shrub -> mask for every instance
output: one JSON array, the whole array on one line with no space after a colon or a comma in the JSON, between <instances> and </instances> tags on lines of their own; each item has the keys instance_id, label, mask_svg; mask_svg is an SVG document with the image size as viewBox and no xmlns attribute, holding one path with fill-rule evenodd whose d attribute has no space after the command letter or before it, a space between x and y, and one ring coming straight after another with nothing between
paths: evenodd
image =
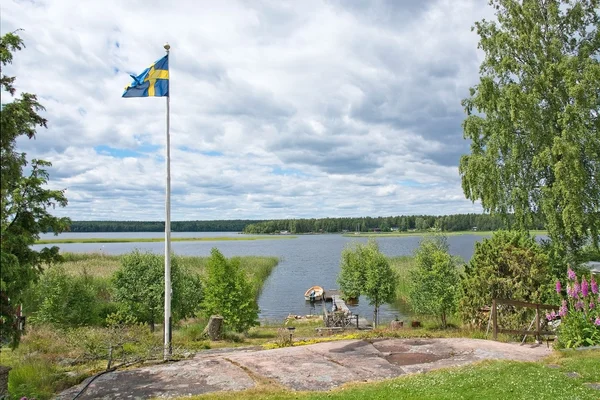
<instances>
[{"instance_id":1,"label":"shrub","mask_svg":"<svg viewBox=\"0 0 600 400\"><path fill-rule=\"evenodd\" d=\"M116 315L112 315L107 318L107 328L89 327L78 328L68 332L67 339L74 351L81 354L80 358L85 361L97 361L102 360L107 362L107 370L116 362L124 363L137 360L152 359L162 355L163 347L159 337L154 336L144 324L140 324L130 317L123 317Z\"/></svg>"},{"instance_id":2,"label":"shrub","mask_svg":"<svg viewBox=\"0 0 600 400\"><path fill-rule=\"evenodd\" d=\"M121 268L116 271L113 279L115 291L115 298L124 314L133 316L137 321L150 324L150 330L154 332L154 325L161 320L164 313L164 256L148 253L142 253L137 250L123 256ZM200 303L202 293L200 280L198 276L180 267L178 257L172 257L171 261L172 306L173 320L190 317L194 315Z\"/></svg>"},{"instance_id":3,"label":"shrub","mask_svg":"<svg viewBox=\"0 0 600 400\"><path fill-rule=\"evenodd\" d=\"M479 312L479 308L491 305L493 298L512 299L535 303L541 303L550 298L552 291L552 280L548 263L548 257L537 243L528 233L512 231L499 231L494 233L492 237L476 244L473 257L465 267L464 275L461 282L462 297L458 305L463 319L468 322L474 322L478 325L488 321ZM518 311L511 309L507 309L508 313L506 321L508 326L518 327L529 322L529 318L526 310Z\"/></svg>"},{"instance_id":4,"label":"shrub","mask_svg":"<svg viewBox=\"0 0 600 400\"><path fill-rule=\"evenodd\" d=\"M550 321L554 320L559 317L561 318L561 323L558 330L557 340L559 347L573 348L575 347L600 345L600 294L595 277L591 275L589 281L582 274L581 283L573 271L569 267L566 289L566 293L558 313L552 312L547 314L546 318ZM556 290L561 296L565 294L562 289L561 281L556 281Z\"/></svg>"},{"instance_id":5,"label":"shrub","mask_svg":"<svg viewBox=\"0 0 600 400\"><path fill-rule=\"evenodd\" d=\"M84 274L80 276L70 276L60 264L47 269L37 284L32 287L27 295L28 300L25 310L32 312L30 321L36 323L48 323L66 326L80 326L98 322L98 303L91 277Z\"/></svg>"},{"instance_id":6,"label":"shrub","mask_svg":"<svg viewBox=\"0 0 600 400\"><path fill-rule=\"evenodd\" d=\"M233 258L228 260L214 247L206 267L205 291L202 306L203 313L207 319L212 315L223 315L225 326L237 332L247 331L250 327L258 325L258 307L256 303L255 294L244 272L240 267L240 258Z\"/></svg>"},{"instance_id":7,"label":"shrub","mask_svg":"<svg viewBox=\"0 0 600 400\"><path fill-rule=\"evenodd\" d=\"M448 252L448 245L444 237L427 238L422 241L415 253L416 269L411 272L410 303L415 313L439 317L443 328L447 327L447 317L456 311L457 301L457 292L460 282L456 266L456 261Z\"/></svg>"},{"instance_id":8,"label":"shrub","mask_svg":"<svg viewBox=\"0 0 600 400\"><path fill-rule=\"evenodd\" d=\"M283 328L279 328L277 331L277 335L274 343L274 347L277 348L289 347L293 346L293 338L289 331L287 329Z\"/></svg>"}]
</instances>

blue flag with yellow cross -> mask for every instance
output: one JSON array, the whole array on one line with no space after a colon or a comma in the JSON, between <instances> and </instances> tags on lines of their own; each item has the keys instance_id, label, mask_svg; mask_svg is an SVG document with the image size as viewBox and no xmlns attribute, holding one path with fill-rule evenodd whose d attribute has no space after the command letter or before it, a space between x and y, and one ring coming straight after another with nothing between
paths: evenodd
<instances>
[{"instance_id":1,"label":"blue flag with yellow cross","mask_svg":"<svg viewBox=\"0 0 600 400\"><path fill-rule=\"evenodd\" d=\"M122 97L158 97L169 96L169 80L168 59L168 55L166 55L155 62L138 76L130 75L134 80L131 84L126 87Z\"/></svg>"}]
</instances>

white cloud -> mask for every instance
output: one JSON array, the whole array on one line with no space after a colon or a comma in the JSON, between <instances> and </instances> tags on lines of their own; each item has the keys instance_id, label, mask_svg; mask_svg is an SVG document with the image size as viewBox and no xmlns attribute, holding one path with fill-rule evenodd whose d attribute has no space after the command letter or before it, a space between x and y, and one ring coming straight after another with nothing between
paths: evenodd
<instances>
[{"instance_id":1,"label":"white cloud","mask_svg":"<svg viewBox=\"0 0 600 400\"><path fill-rule=\"evenodd\" d=\"M39 130L36 141L20 140L18 146L30 156L52 160L51 187L68 189L69 207L56 212L77 219L109 219L158 220L163 218L164 184L165 98L121 99L122 88L130 82L129 73L138 73L163 54L163 42L172 44L171 68L172 219L267 218L459 213L480 211L462 195L457 167L460 155L469 149L459 126L463 117L460 101L477 81L480 56L476 49L477 36L469 30L474 21L492 14L483 0L397 1L348 2L328 1L278 2L150 1L5 1L1 9L2 34L21 27L27 48L15 55L15 63L5 71L16 76L19 90L36 93L48 110L49 130Z\"/></svg>"}]
</instances>

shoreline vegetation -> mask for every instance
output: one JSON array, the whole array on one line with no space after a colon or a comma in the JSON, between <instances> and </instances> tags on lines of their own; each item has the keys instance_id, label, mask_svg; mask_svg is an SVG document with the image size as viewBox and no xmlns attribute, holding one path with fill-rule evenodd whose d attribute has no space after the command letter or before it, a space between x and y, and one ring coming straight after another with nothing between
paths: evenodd
<instances>
[{"instance_id":1,"label":"shoreline vegetation","mask_svg":"<svg viewBox=\"0 0 600 400\"><path fill-rule=\"evenodd\" d=\"M81 243L128 243L157 242L164 242L165 238L161 237L162 238L68 238L46 239L37 240L34 244L58 244ZM243 241L262 240L285 239L292 239L297 238L297 236L285 235L278 236L272 235L266 235L264 236L250 236L228 237L171 237L171 242L204 241Z\"/></svg>"},{"instance_id":2,"label":"shoreline vegetation","mask_svg":"<svg viewBox=\"0 0 600 400\"><path fill-rule=\"evenodd\" d=\"M87 276L105 279L109 279L121 266L121 259L127 254L117 255L110 255L98 252L86 253L76 253L66 252L61 254L63 258L61 265L67 273L72 275L83 274ZM260 293L265 282L279 262L278 257L268 256L238 256L230 258L240 260L240 266L247 275L251 282L254 292L258 294ZM190 271L203 277L209 256L184 256L174 255L179 259L179 264Z\"/></svg>"},{"instance_id":3,"label":"shoreline vegetation","mask_svg":"<svg viewBox=\"0 0 600 400\"><path fill-rule=\"evenodd\" d=\"M447 232L469 231L475 229L481 231L493 231L503 229L509 229L515 222L514 215L501 216L485 214L453 214L449 215L407 215L366 217L341 217L255 220L237 220L171 221L171 232L243 232L247 234L278 234L283 231L292 234L327 233L350 233L357 230L364 233L376 231L387 232L399 231L404 232L416 230L421 231L436 229ZM164 231L164 221L71 221L70 232L159 232ZM545 229L542 220L535 219L530 226L531 229Z\"/></svg>"},{"instance_id":4,"label":"shoreline vegetation","mask_svg":"<svg viewBox=\"0 0 600 400\"><path fill-rule=\"evenodd\" d=\"M367 238L411 237L435 234L441 234L447 236L480 235L492 235L495 231L462 231L450 232L428 231L413 231L409 232L388 232L324 233L278 234L270 234L246 236L243 232L239 236L209 237L172 237L171 242L202 241L243 241L262 240L295 239L299 236L310 235L335 234L340 234L344 237ZM164 242L164 237L158 238L70 238L40 239L34 243L40 245L49 244L91 243L132 243L155 242ZM547 235L547 230L530 230L530 234L535 235Z\"/></svg>"},{"instance_id":5,"label":"shoreline vegetation","mask_svg":"<svg viewBox=\"0 0 600 400\"><path fill-rule=\"evenodd\" d=\"M10 379L11 388L21 385L41 400L50 399L63 389L78 383L103 367L105 359L92 359L81 362L69 360L86 360L89 345L102 349L103 342L98 341L109 329L102 326L87 326L76 328L60 328L46 324L32 324L17 350L2 348L2 358L6 365L13 367ZM293 347L332 340L355 339L371 340L384 337L409 338L434 338L466 337L481 339L490 338L482 330L461 326L458 319L452 318L449 329L441 330L436 319L420 316L415 316L421 323L421 327L413 328L405 320L405 329L391 330L383 324L381 330L346 332L322 338L316 334L315 328L323 326L322 318L278 321L261 320L260 326L252 327L245 335L227 331L221 341L211 341L202 333L208 321L201 318L193 318L176 322L173 332L173 345L178 354L191 354L208 349L247 346L260 346L266 350L285 346L283 339L289 336L287 328L295 328ZM423 398L436 398L450 387L459 383L466 377L469 382L485 381L490 373L488 364L431 373L421 378L398 378L368 385L351 385L344 391L327 393L334 398L366 398L373 397L394 398L398 384L405 394L421 381L426 382L438 377L446 383L443 390L428 390ZM76 253L64 252L62 266L70 276L84 275L91 282L108 282L116 270L120 267L122 255L106 255L102 253ZM252 256L237 257L241 267L248 275L257 297L266 280L279 261L276 257ZM396 291L396 301L406 306L410 272L416 266L414 256L389 257L390 264L399 276L399 282ZM496 362L495 366L508 378L515 379L523 375L521 368L536 369L524 379L521 385L524 391L531 376L554 378L555 370L531 363ZM588 371L594 371L599 356L598 351L585 352L570 352L580 365L571 364L572 357L564 357L570 371L576 371L585 377L576 383L583 386L581 382L594 380L597 375ZM131 344L131 356L139 356L151 349L162 349L161 325L157 324L155 333L144 332L144 343ZM266 387L255 397L252 391L236 393L239 398L290 398L297 395L301 398L312 398L323 394L307 393L294 394L271 387ZM188 256L178 256L180 265L202 276L205 272L208 257ZM206 398L233 398L223 393L213 393ZM472 397L473 392L462 388L460 392ZM511 338L501 333L499 341L507 341ZM560 362L553 359L552 365ZM27 393L15 392L21 396Z\"/></svg>"},{"instance_id":6,"label":"shoreline vegetation","mask_svg":"<svg viewBox=\"0 0 600 400\"><path fill-rule=\"evenodd\" d=\"M492 235L495 231L456 231L452 232L438 231L414 231L412 232L375 232L361 233L363 232L355 233L345 233L341 236L348 237L362 237L369 238L392 237L417 236L433 235L437 234L447 236L477 235ZM547 235L547 230L532 230L528 232L533 236L540 235Z\"/></svg>"}]
</instances>

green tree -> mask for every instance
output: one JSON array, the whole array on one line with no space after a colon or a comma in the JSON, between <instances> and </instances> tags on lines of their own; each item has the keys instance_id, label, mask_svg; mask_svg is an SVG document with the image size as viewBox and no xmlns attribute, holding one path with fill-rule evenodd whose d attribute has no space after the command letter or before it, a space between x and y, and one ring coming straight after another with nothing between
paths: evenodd
<instances>
[{"instance_id":1,"label":"green tree","mask_svg":"<svg viewBox=\"0 0 600 400\"><path fill-rule=\"evenodd\" d=\"M164 317L164 256L148 253L142 253L137 250L123 256L121 268L114 273L115 298L124 313L134 317L137 321L148 323L152 332L156 323ZM180 266L178 257L171 257L172 308L173 321L194 316L201 302L202 290L200 279L197 275L190 273Z\"/></svg>"},{"instance_id":2,"label":"green tree","mask_svg":"<svg viewBox=\"0 0 600 400\"><path fill-rule=\"evenodd\" d=\"M15 347L18 343L19 337L16 318L16 306L21 303L23 294L27 287L38 278L43 264L58 261L59 255L57 247L47 248L37 251L31 248L41 233L51 231L57 234L67 229L70 221L68 218L58 218L51 215L47 210L56 206L63 207L68 204L63 190L51 190L45 189L49 176L46 170L51 164L45 161L33 159L29 164L29 174L24 176L24 169L28 164L25 153L18 152L16 145L17 139L22 136L31 139L35 137L37 127L46 127L47 121L37 113L44 110L34 94L23 93L17 98L13 98L11 102L3 104L0 109L0 263L2 270L0 281L0 341L4 342L10 340ZM13 96L16 90L14 86L15 78L4 75L1 69L12 62L14 52L24 47L22 40L16 33L8 33L0 38L0 85L3 91Z\"/></svg>"},{"instance_id":3,"label":"green tree","mask_svg":"<svg viewBox=\"0 0 600 400\"><path fill-rule=\"evenodd\" d=\"M374 306L374 326L378 324L379 307L383 304L393 301L395 297L395 288L399 279L391 267L387 258L380 251L376 241L370 240L366 245L357 243L352 247L348 247L343 250L338 279L338 283L345 297L350 298L357 298L361 295L365 295L369 301L370 305Z\"/></svg>"},{"instance_id":4,"label":"green tree","mask_svg":"<svg viewBox=\"0 0 600 400\"><path fill-rule=\"evenodd\" d=\"M202 306L203 313L207 318L214 314L223 316L225 325L235 331L243 332L253 326L258 325L258 308L252 287L244 272L240 267L240 258L233 258L228 260L214 247L206 266L205 291Z\"/></svg>"},{"instance_id":5,"label":"green tree","mask_svg":"<svg viewBox=\"0 0 600 400\"><path fill-rule=\"evenodd\" d=\"M410 304L416 313L439 317L443 328L447 327L447 317L455 312L458 300L457 293L460 286L460 278L456 266L458 262L448 253L449 247L444 236L423 239L415 252L416 269L410 273L411 285L409 295Z\"/></svg>"},{"instance_id":6,"label":"green tree","mask_svg":"<svg viewBox=\"0 0 600 400\"><path fill-rule=\"evenodd\" d=\"M459 303L459 308L465 322L475 322L480 325L485 317L478 312L482 307L491 305L494 298L518 300L535 303L542 303L551 297L553 282L548 264L548 258L539 244L527 233L515 231L496 231L492 237L476 243L473 257L465 267L464 275L461 283L462 289L462 297ZM513 310L513 316L507 319L517 327L524 323L528 323L524 313Z\"/></svg>"},{"instance_id":7,"label":"green tree","mask_svg":"<svg viewBox=\"0 0 600 400\"><path fill-rule=\"evenodd\" d=\"M480 83L471 89L471 96L462 102L468 115L463 124L465 138L471 140L471 153L461 158L459 169L466 198L480 200L485 210L502 214L514 213L518 227L530 229L536 218L544 218L550 236L554 244L573 253L590 238L598 248L600 224L600 65L599 0L493 0L489 2L496 10L497 22L484 20L474 25L480 38L479 47L486 54L480 69Z\"/></svg>"},{"instance_id":8,"label":"green tree","mask_svg":"<svg viewBox=\"0 0 600 400\"><path fill-rule=\"evenodd\" d=\"M341 255L340 270L337 280L341 291L346 299L358 299L362 292L365 279L365 272L364 261L366 257L365 252L365 246L359 244L354 245L356 246L344 248Z\"/></svg>"}]
</instances>

